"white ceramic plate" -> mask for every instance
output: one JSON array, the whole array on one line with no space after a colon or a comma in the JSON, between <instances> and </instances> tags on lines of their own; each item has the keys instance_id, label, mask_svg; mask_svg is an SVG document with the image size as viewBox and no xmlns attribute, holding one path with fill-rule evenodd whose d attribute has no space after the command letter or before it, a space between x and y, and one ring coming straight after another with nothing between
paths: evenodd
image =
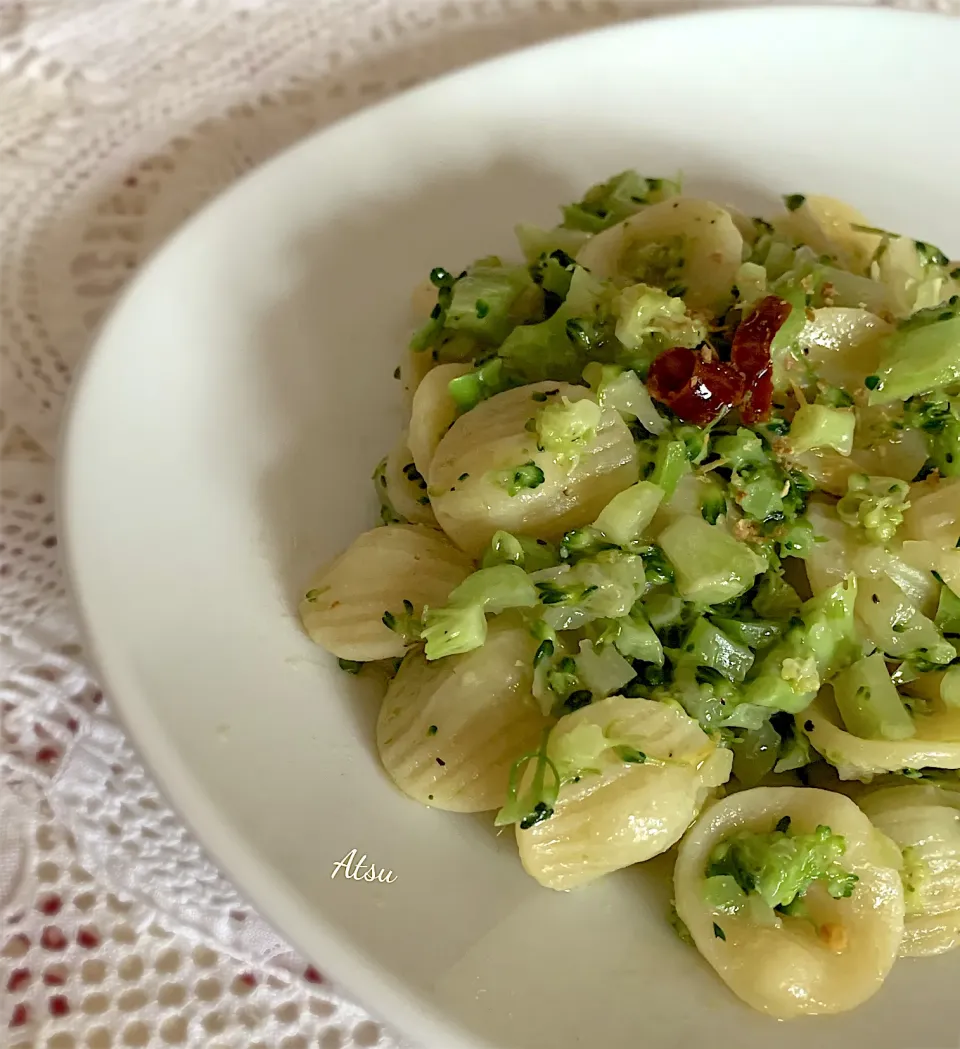
<instances>
[{"instance_id":1,"label":"white ceramic plate","mask_svg":"<svg viewBox=\"0 0 960 1049\"><path fill-rule=\"evenodd\" d=\"M854 1014L783 1025L750 1013L673 933L665 919L669 890L662 867L628 870L574 895L542 890L521 871L511 833L496 839L487 819L430 811L396 793L379 768L373 745L376 703L301 634L293 607L307 574L374 520L370 473L401 425L400 389L391 376L408 331L410 290L434 264L456 269L476 256L510 250L515 221L553 222L559 206L596 180L630 165L653 175L683 170L689 190L756 211L792 191L824 192L850 200L881 226L909 232L960 256L958 100L960 96L960 21L876 11L772 8L634 24L527 51L429 85L317 134L240 183L181 231L139 278L107 325L81 381L67 433L62 499L68 560L96 658L120 712L162 785L218 860L284 933L374 1008L434 1049L619 1049L705 1045L757 1049L868 1044L874 1049L955 1045L960 1021L960 956L899 964L880 994ZM331 879L332 866L354 847L396 875L389 885Z\"/></svg>"}]
</instances>

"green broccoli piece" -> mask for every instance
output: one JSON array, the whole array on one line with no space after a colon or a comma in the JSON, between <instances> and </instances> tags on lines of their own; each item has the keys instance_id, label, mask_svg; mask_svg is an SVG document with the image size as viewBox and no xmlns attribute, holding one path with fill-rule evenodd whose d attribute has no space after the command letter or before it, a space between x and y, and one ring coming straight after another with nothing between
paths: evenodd
<instances>
[{"instance_id":1,"label":"green broccoli piece","mask_svg":"<svg viewBox=\"0 0 960 1049\"><path fill-rule=\"evenodd\" d=\"M614 408L628 421L636 420L645 432L655 435L662 434L667 428L667 423L659 414L650 395L636 371L613 364L603 364L592 360L584 369L583 378L594 392L601 408Z\"/></svg>"},{"instance_id":2,"label":"green broccoli piece","mask_svg":"<svg viewBox=\"0 0 960 1049\"><path fill-rule=\"evenodd\" d=\"M706 871L707 882L714 878L731 878L745 895L756 894L772 909L790 908L817 882L823 883L829 894L835 899L848 898L853 892L859 877L843 868L841 862L846 846L845 838L832 833L829 827L820 825L811 834L794 834L791 830L789 817L784 817L773 831L765 834L742 831L717 845L711 853Z\"/></svg>"},{"instance_id":3,"label":"green broccoli piece","mask_svg":"<svg viewBox=\"0 0 960 1049\"><path fill-rule=\"evenodd\" d=\"M748 545L740 542L720 526L711 526L700 517L683 516L669 524L659 536L659 542L674 570L677 588L683 599L703 605L719 604L737 597L751 588L758 573L766 570L767 562Z\"/></svg>"},{"instance_id":4,"label":"green broccoli piece","mask_svg":"<svg viewBox=\"0 0 960 1049\"><path fill-rule=\"evenodd\" d=\"M566 297L548 318L537 323L523 323L513 329L496 352L503 360L507 372L518 384L551 380L578 382L587 362L600 356L612 357L615 340L610 304L617 291L611 282L596 279L582 267L575 265Z\"/></svg>"},{"instance_id":5,"label":"green broccoli piece","mask_svg":"<svg viewBox=\"0 0 960 1049\"><path fill-rule=\"evenodd\" d=\"M663 498L669 501L681 479L685 474L690 472L690 464L686 451L686 446L682 440L674 440L667 436L661 436L658 440L653 466L649 481L663 491Z\"/></svg>"},{"instance_id":6,"label":"green broccoli piece","mask_svg":"<svg viewBox=\"0 0 960 1049\"><path fill-rule=\"evenodd\" d=\"M584 526L565 533L561 541L559 551L562 561L573 564L585 558L592 557L601 552L617 548L616 544L605 537L603 533L593 526Z\"/></svg>"},{"instance_id":7,"label":"green broccoli piece","mask_svg":"<svg viewBox=\"0 0 960 1049\"><path fill-rule=\"evenodd\" d=\"M506 337L515 324L510 311L520 295L532 286L531 275L525 266L503 266L496 260L483 260L473 265L451 287L450 301L446 308L445 326L451 330L464 332L483 342L498 346Z\"/></svg>"},{"instance_id":8,"label":"green broccoli piece","mask_svg":"<svg viewBox=\"0 0 960 1049\"><path fill-rule=\"evenodd\" d=\"M530 267L530 271L533 281L543 289L545 301L550 306L545 306L549 315L555 312L555 308L568 294L576 261L566 251L556 249L548 253L542 253Z\"/></svg>"},{"instance_id":9,"label":"green broccoli piece","mask_svg":"<svg viewBox=\"0 0 960 1049\"><path fill-rule=\"evenodd\" d=\"M451 380L448 386L448 391L457 408L458 414L462 414L473 409L478 403L510 388L514 385L506 373L503 360L497 356L476 366L470 371Z\"/></svg>"},{"instance_id":10,"label":"green broccoli piece","mask_svg":"<svg viewBox=\"0 0 960 1049\"><path fill-rule=\"evenodd\" d=\"M482 646L486 640L487 628L483 605L468 605L461 607L454 606L425 610L421 637L426 643L425 654L428 661L471 651Z\"/></svg>"},{"instance_id":11,"label":"green broccoli piece","mask_svg":"<svg viewBox=\"0 0 960 1049\"><path fill-rule=\"evenodd\" d=\"M750 680L746 682L743 692L744 701L758 706L795 713L805 708L815 697L822 683L860 656L860 645L854 618L854 608L857 592L856 578L851 574L842 582L805 603L788 632L758 663Z\"/></svg>"},{"instance_id":12,"label":"green broccoli piece","mask_svg":"<svg viewBox=\"0 0 960 1049\"><path fill-rule=\"evenodd\" d=\"M734 641L705 618L699 618L695 623L683 646L682 658L702 667L712 668L734 683L742 682L754 661L754 654L746 647Z\"/></svg>"},{"instance_id":13,"label":"green broccoli piece","mask_svg":"<svg viewBox=\"0 0 960 1049\"><path fill-rule=\"evenodd\" d=\"M529 223L519 223L514 230L519 245L526 261L533 267L539 264L541 259L561 252L568 257L575 257L580 248L590 239L591 234L581 230L573 230L561 226L545 229Z\"/></svg>"},{"instance_id":14,"label":"green broccoli piece","mask_svg":"<svg viewBox=\"0 0 960 1049\"><path fill-rule=\"evenodd\" d=\"M909 484L896 478L856 474L849 477L847 494L841 498L837 506L838 516L849 526L862 528L871 542L885 544L891 540L902 523L905 510L909 507Z\"/></svg>"},{"instance_id":15,"label":"green broccoli piece","mask_svg":"<svg viewBox=\"0 0 960 1049\"><path fill-rule=\"evenodd\" d=\"M430 273L430 281L437 290L437 301L432 310L429 318L413 336L410 342L410 348L416 352L423 352L436 346L440 342L446 323L447 311L453 298L453 289L457 279L448 271L442 267L434 267Z\"/></svg>"},{"instance_id":16,"label":"green broccoli piece","mask_svg":"<svg viewBox=\"0 0 960 1049\"><path fill-rule=\"evenodd\" d=\"M517 565L530 573L553 567L559 564L558 552L554 545L543 539L535 539L521 535L515 535L499 529L493 536L489 545L481 558L481 568L489 568L504 564Z\"/></svg>"},{"instance_id":17,"label":"green broccoli piece","mask_svg":"<svg viewBox=\"0 0 960 1049\"><path fill-rule=\"evenodd\" d=\"M680 182L657 178L645 178L633 170L627 170L589 188L582 199L563 208L563 227L594 233L598 233L635 213L645 206L663 200L680 193Z\"/></svg>"},{"instance_id":18,"label":"green broccoli piece","mask_svg":"<svg viewBox=\"0 0 960 1049\"><path fill-rule=\"evenodd\" d=\"M759 436L749 429L739 428L735 434L718 438L713 445L714 450L731 470L730 493L746 516L758 521L763 521L773 518L782 520L787 511L784 500L790 491L789 479L787 475L771 457Z\"/></svg>"},{"instance_id":19,"label":"green broccoli piece","mask_svg":"<svg viewBox=\"0 0 960 1049\"><path fill-rule=\"evenodd\" d=\"M618 340L630 351L644 351L643 359L647 366L657 354L668 348L678 347L695 348L706 338L706 325L688 314L684 300L655 287L640 283L626 287L615 300L614 308L617 315L615 333Z\"/></svg>"},{"instance_id":20,"label":"green broccoli piece","mask_svg":"<svg viewBox=\"0 0 960 1049\"><path fill-rule=\"evenodd\" d=\"M531 607L537 604L537 590L529 576L518 565L504 564L474 572L449 594L447 606L437 609L425 609L421 638L425 641L425 657L430 660L467 652L482 646L486 639L486 614L496 614L508 608Z\"/></svg>"},{"instance_id":21,"label":"green broccoli piece","mask_svg":"<svg viewBox=\"0 0 960 1049\"><path fill-rule=\"evenodd\" d=\"M536 417L536 429L539 446L554 455L558 461L575 464L587 444L595 437L603 412L595 401L585 398L571 402L565 397L544 406Z\"/></svg>"},{"instance_id":22,"label":"green broccoli piece","mask_svg":"<svg viewBox=\"0 0 960 1049\"><path fill-rule=\"evenodd\" d=\"M960 379L960 296L955 296L946 304L917 312L899 325L898 330L886 339L880 367L876 375L868 377L866 384L870 390L869 403L873 405L906 400L916 394L952 385Z\"/></svg>"}]
</instances>

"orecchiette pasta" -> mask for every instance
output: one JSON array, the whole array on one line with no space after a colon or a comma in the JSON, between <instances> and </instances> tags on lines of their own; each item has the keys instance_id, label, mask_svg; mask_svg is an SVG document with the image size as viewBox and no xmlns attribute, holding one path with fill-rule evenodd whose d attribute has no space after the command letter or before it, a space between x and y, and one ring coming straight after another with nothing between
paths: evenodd
<instances>
[{"instance_id":1,"label":"orecchiette pasta","mask_svg":"<svg viewBox=\"0 0 960 1049\"><path fill-rule=\"evenodd\" d=\"M901 956L923 956L942 953L960 944L960 794L932 785L909 784L875 791L860 799L859 805L878 829L884 833L901 849L903 857L902 879L904 884L906 909L904 935L900 950Z\"/></svg>"},{"instance_id":2,"label":"orecchiette pasta","mask_svg":"<svg viewBox=\"0 0 960 1049\"><path fill-rule=\"evenodd\" d=\"M868 779L875 775L899 770L929 767L960 770L960 732L951 741L936 736L945 731L955 734L959 720L945 710L939 717L936 713L915 716L916 737L898 741L862 739L844 730L829 688L824 689L811 706L796 718L797 724L803 728L811 743L836 769L840 779Z\"/></svg>"},{"instance_id":3,"label":"orecchiette pasta","mask_svg":"<svg viewBox=\"0 0 960 1049\"><path fill-rule=\"evenodd\" d=\"M383 765L400 790L424 804L453 811L476 812L499 808L505 796L511 765L522 755L537 748L544 730L550 723L531 694L532 660L537 644L526 627L509 613L492 620L483 649L429 663L419 649L408 654L384 699L377 727L377 744Z\"/></svg>"},{"instance_id":4,"label":"orecchiette pasta","mask_svg":"<svg viewBox=\"0 0 960 1049\"><path fill-rule=\"evenodd\" d=\"M429 475L429 469L436 449L444 435L456 419L457 409L448 389L450 381L470 371L469 365L452 363L437 366L424 376L413 397L408 442L418 470L425 478Z\"/></svg>"},{"instance_id":5,"label":"orecchiette pasta","mask_svg":"<svg viewBox=\"0 0 960 1049\"><path fill-rule=\"evenodd\" d=\"M436 362L429 351L417 351L409 348L405 351L403 362L400 367L400 376L405 397L408 405L412 405L414 395L420 384L426 376L434 367Z\"/></svg>"},{"instance_id":6,"label":"orecchiette pasta","mask_svg":"<svg viewBox=\"0 0 960 1049\"><path fill-rule=\"evenodd\" d=\"M560 891L581 886L611 871L652 858L676 843L695 817L708 793L729 779L733 754L716 746L694 720L675 709L656 702L616 696L601 701L563 717L551 731L546 753L563 769L568 747L587 729L622 743L603 748L577 778L562 785L553 816L528 828L518 826L517 839L522 865L540 884Z\"/></svg>"},{"instance_id":7,"label":"orecchiette pasta","mask_svg":"<svg viewBox=\"0 0 960 1049\"><path fill-rule=\"evenodd\" d=\"M434 510L442 529L467 552L479 553L497 529L557 539L567 530L592 522L610 499L639 479L636 445L628 428L615 409L603 409L595 434L583 444L575 464L562 464L552 453L538 449L537 434L528 428L548 398L575 402L591 396L588 388L555 382L543 382L517 388L494 396L459 418L441 440L430 467L428 482ZM530 462L543 472L543 482L509 495L501 475Z\"/></svg>"},{"instance_id":8,"label":"orecchiette pasta","mask_svg":"<svg viewBox=\"0 0 960 1049\"><path fill-rule=\"evenodd\" d=\"M755 1009L779 1018L839 1012L858 1006L877 991L895 961L904 927L904 898L897 867L896 849L873 828L869 820L851 800L837 793L810 788L762 787L734 794L708 807L680 845L675 871L675 906L700 952L733 991ZM769 833L787 816L792 830L810 834L822 825L844 838L843 869L857 878L849 898L835 898L817 881L803 895L803 917L748 907L720 909L711 901L706 883L711 856L716 847L738 832Z\"/></svg>"},{"instance_id":9,"label":"orecchiette pasta","mask_svg":"<svg viewBox=\"0 0 960 1049\"><path fill-rule=\"evenodd\" d=\"M906 538L914 540L929 540L945 547L955 547L960 540L960 476L940 480L933 484L925 482L914 485L911 491L910 506L904 516L903 530Z\"/></svg>"},{"instance_id":10,"label":"orecchiette pasta","mask_svg":"<svg viewBox=\"0 0 960 1049\"><path fill-rule=\"evenodd\" d=\"M839 257L852 271L861 272L868 267L881 242L879 233L859 231L857 227L869 227L869 222L859 211L842 201L823 195L807 195L798 208L787 212L775 220L776 227L793 236L799 242L808 244L819 252Z\"/></svg>"},{"instance_id":11,"label":"orecchiette pasta","mask_svg":"<svg viewBox=\"0 0 960 1049\"><path fill-rule=\"evenodd\" d=\"M743 239L728 211L706 200L680 197L671 199L652 205L592 238L578 253L578 262L596 276L609 277L623 275L652 281L646 270L668 269L670 276L661 276L659 280L683 287L685 301L695 309L716 310L729 295L742 260ZM672 267L670 259L648 258L644 248L673 248L676 258Z\"/></svg>"},{"instance_id":12,"label":"orecchiette pasta","mask_svg":"<svg viewBox=\"0 0 960 1049\"><path fill-rule=\"evenodd\" d=\"M824 307L813 311L798 335L798 342L805 352L806 362L825 382L842 389L861 387L866 376L877 371L882 336L890 332L892 326L867 310L838 307Z\"/></svg>"},{"instance_id":13,"label":"orecchiette pasta","mask_svg":"<svg viewBox=\"0 0 960 1049\"><path fill-rule=\"evenodd\" d=\"M442 605L450 591L467 577L473 566L467 557L434 529L418 525L395 524L374 529L359 536L349 548L313 576L298 609L307 635L339 658L366 661L403 656L406 644L402 635L388 628L382 621L385 612L404 613L404 601L408 601L417 615L425 605Z\"/></svg>"},{"instance_id":14,"label":"orecchiette pasta","mask_svg":"<svg viewBox=\"0 0 960 1049\"><path fill-rule=\"evenodd\" d=\"M385 494L389 504L398 515L411 523L428 525L437 529L437 522L427 494L427 482L417 467L409 445L407 434L403 433L386 461L384 472Z\"/></svg>"}]
</instances>

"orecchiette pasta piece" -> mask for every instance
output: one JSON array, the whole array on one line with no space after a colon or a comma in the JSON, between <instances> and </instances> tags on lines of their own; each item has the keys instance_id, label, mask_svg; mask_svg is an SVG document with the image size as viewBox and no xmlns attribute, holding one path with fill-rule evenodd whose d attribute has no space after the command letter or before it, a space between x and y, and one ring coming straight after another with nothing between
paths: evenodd
<instances>
[{"instance_id":1,"label":"orecchiette pasta piece","mask_svg":"<svg viewBox=\"0 0 960 1049\"><path fill-rule=\"evenodd\" d=\"M940 712L934 707L930 714L915 714L916 735L909 739L897 741L863 739L845 731L830 690L827 686L807 709L796 717L797 724L802 727L814 748L835 768L841 779L869 779L876 775L906 769L933 768L960 769L960 719L945 708ZM943 734L951 735L954 739L944 739Z\"/></svg>"},{"instance_id":2,"label":"orecchiette pasta piece","mask_svg":"<svg viewBox=\"0 0 960 1049\"><path fill-rule=\"evenodd\" d=\"M865 377L878 371L882 337L893 330L892 326L867 310L838 307L825 307L814 310L797 337L798 344L804 349L807 363L814 369L818 378L834 386L851 391L862 388Z\"/></svg>"},{"instance_id":3,"label":"orecchiette pasta piece","mask_svg":"<svg viewBox=\"0 0 960 1049\"><path fill-rule=\"evenodd\" d=\"M457 417L457 409L448 389L450 381L471 370L468 364L452 363L437 366L425 375L413 396L408 441L417 470L427 478L433 456L442 438Z\"/></svg>"},{"instance_id":4,"label":"orecchiette pasta piece","mask_svg":"<svg viewBox=\"0 0 960 1049\"><path fill-rule=\"evenodd\" d=\"M956 546L960 538L960 476L933 482L928 481L911 486L910 507L905 513L902 531L905 537L911 540L929 540L947 548Z\"/></svg>"},{"instance_id":5,"label":"orecchiette pasta piece","mask_svg":"<svg viewBox=\"0 0 960 1049\"><path fill-rule=\"evenodd\" d=\"M405 350L400 369L400 377L407 404L411 406L414 395L420 384L437 363L430 350L416 351L409 347Z\"/></svg>"},{"instance_id":6,"label":"orecchiette pasta piece","mask_svg":"<svg viewBox=\"0 0 960 1049\"><path fill-rule=\"evenodd\" d=\"M583 442L572 465L538 448L535 422L546 400L575 402L591 396L588 388L556 382L540 382L498 394L461 416L442 438L431 463L428 480L433 509L443 530L464 550L477 555L498 529L547 539L558 538L567 530L591 523L613 496L638 481L639 469L635 440L616 409L603 408L595 433ZM506 481L512 471L529 464L543 472L543 481L510 494Z\"/></svg>"},{"instance_id":7,"label":"orecchiette pasta piece","mask_svg":"<svg viewBox=\"0 0 960 1049\"><path fill-rule=\"evenodd\" d=\"M887 547L865 543L837 516L834 505L814 496L808 505L807 515L819 540L803 558L812 593L818 594L837 584L852 570L862 580L888 576L925 615L932 617L936 612L939 587L930 569L941 565L939 557L928 562L929 551L913 549L925 545L920 543L891 544ZM957 554L957 572L960 577L960 550Z\"/></svg>"},{"instance_id":8,"label":"orecchiette pasta piece","mask_svg":"<svg viewBox=\"0 0 960 1049\"><path fill-rule=\"evenodd\" d=\"M652 205L592 238L578 253L577 261L597 277L627 276L657 284L655 273L658 268L665 270L659 283L683 286L685 303L693 309L717 310L729 296L742 260L743 237L728 212L714 203L694 198L678 197ZM662 259L650 252L653 245L664 249Z\"/></svg>"},{"instance_id":9,"label":"orecchiette pasta piece","mask_svg":"<svg viewBox=\"0 0 960 1049\"><path fill-rule=\"evenodd\" d=\"M377 724L377 745L384 768L403 792L423 804L452 811L477 812L498 808L505 799L511 766L521 756L538 748L544 729L551 723L532 696L533 659L538 643L517 617L508 613L491 620L485 645L471 652L428 662L419 648L408 654L387 691Z\"/></svg>"},{"instance_id":10,"label":"orecchiette pasta piece","mask_svg":"<svg viewBox=\"0 0 960 1049\"><path fill-rule=\"evenodd\" d=\"M388 502L399 516L414 524L422 524L437 528L437 522L427 492L427 482L417 467L409 446L407 434L403 433L387 459L383 475Z\"/></svg>"},{"instance_id":11,"label":"orecchiette pasta piece","mask_svg":"<svg viewBox=\"0 0 960 1049\"><path fill-rule=\"evenodd\" d=\"M846 494L850 477L859 474L896 477L907 481L914 478L926 460L927 450L923 433L915 428L891 431L889 419L878 418L886 413L870 408L858 410L857 432L852 453L848 457L829 449L809 451L792 457L792 461L813 479L821 490L839 496Z\"/></svg>"},{"instance_id":12,"label":"orecchiette pasta piece","mask_svg":"<svg viewBox=\"0 0 960 1049\"><path fill-rule=\"evenodd\" d=\"M778 231L792 235L797 241L811 246L821 253L835 255L843 264L856 272L866 272L882 240L880 235L857 230L857 226L869 227L870 223L860 212L844 202L827 196L811 195L805 197L798 207L775 218L774 224Z\"/></svg>"},{"instance_id":13,"label":"orecchiette pasta piece","mask_svg":"<svg viewBox=\"0 0 960 1049\"><path fill-rule=\"evenodd\" d=\"M923 956L942 953L955 947L960 941L960 794L932 785L911 784L878 790L859 800L860 806L878 829L889 837L902 850L903 860L902 876L906 903L904 936L900 948L900 956Z\"/></svg>"},{"instance_id":14,"label":"orecchiette pasta piece","mask_svg":"<svg viewBox=\"0 0 960 1049\"><path fill-rule=\"evenodd\" d=\"M709 793L729 778L733 753L715 745L692 719L673 708L655 701L611 697L562 717L551 732L546 753L563 769L570 746L577 750L577 735L587 730L624 743L602 749L576 782L571 779L562 786L552 816L525 829L518 825L517 838L522 865L541 885L558 890L576 888L617 869L649 859L671 848L689 826ZM635 751L645 760L638 764Z\"/></svg>"},{"instance_id":15,"label":"orecchiette pasta piece","mask_svg":"<svg viewBox=\"0 0 960 1049\"><path fill-rule=\"evenodd\" d=\"M302 623L310 638L339 658L367 661L403 656L405 649L404 637L383 624L384 612L404 613L404 601L410 602L416 615L425 605L442 606L448 595L474 568L469 559L436 530L418 525L395 524L376 528L359 536L347 550L317 572L308 585L299 606Z\"/></svg>"},{"instance_id":16,"label":"orecchiette pasta piece","mask_svg":"<svg viewBox=\"0 0 960 1049\"><path fill-rule=\"evenodd\" d=\"M756 1010L780 1018L845 1011L859 1005L877 991L895 961L903 932L904 902L896 851L850 799L834 792L802 787L759 787L734 794L708 807L680 844L674 879L676 909L700 952L735 994ZM718 913L707 897L706 874L713 849L739 832L770 833L788 815L792 832L811 834L821 825L845 839L842 868L857 877L850 897L835 899L816 881L802 897L807 916L790 917L745 906L732 913Z\"/></svg>"}]
</instances>

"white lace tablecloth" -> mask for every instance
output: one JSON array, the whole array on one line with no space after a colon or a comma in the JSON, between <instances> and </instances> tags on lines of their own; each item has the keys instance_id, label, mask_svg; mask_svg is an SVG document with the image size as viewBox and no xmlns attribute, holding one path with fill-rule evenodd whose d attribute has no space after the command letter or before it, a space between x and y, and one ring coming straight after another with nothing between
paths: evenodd
<instances>
[{"instance_id":1,"label":"white lace tablecloth","mask_svg":"<svg viewBox=\"0 0 960 1049\"><path fill-rule=\"evenodd\" d=\"M375 1021L315 969L286 946L214 868L167 805L129 747L86 663L58 564L53 484L57 434L67 388L100 319L145 256L193 211L243 172L329 120L435 74L510 48L587 27L683 5L637 0L0 0L0 495L0 1046L4 1049L96 1049L179 1046L213 1049L342 1049L399 1046L398 1036ZM960 13L960 0L905 4Z\"/></svg>"}]
</instances>

